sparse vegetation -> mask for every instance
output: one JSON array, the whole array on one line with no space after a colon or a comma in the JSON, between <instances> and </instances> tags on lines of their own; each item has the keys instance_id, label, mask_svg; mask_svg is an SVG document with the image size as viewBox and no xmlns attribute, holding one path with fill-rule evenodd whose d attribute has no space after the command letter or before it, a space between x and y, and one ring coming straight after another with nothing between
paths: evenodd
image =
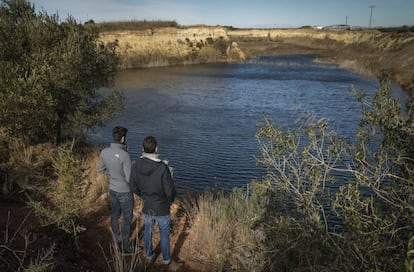
<instances>
[{"instance_id":1,"label":"sparse vegetation","mask_svg":"<svg viewBox=\"0 0 414 272\"><path fill-rule=\"evenodd\" d=\"M95 23L91 21L86 22L85 25L94 26L100 32L123 31L137 31L148 30L167 27L179 27L179 24L175 21L153 20L134 20L130 21L106 22Z\"/></svg>"},{"instance_id":2,"label":"sparse vegetation","mask_svg":"<svg viewBox=\"0 0 414 272\"><path fill-rule=\"evenodd\" d=\"M146 266L145 262L140 259L138 254L130 256L123 256L120 252L117 243L113 238L110 244L109 254L106 254L104 249L101 247L105 260L107 265L108 271L119 272L128 272L141 271L145 271ZM136 252L140 251L139 250L139 241L138 238L133 246Z\"/></svg>"},{"instance_id":3,"label":"sparse vegetation","mask_svg":"<svg viewBox=\"0 0 414 272\"><path fill-rule=\"evenodd\" d=\"M57 246L54 244L47 248L42 248L36 253L37 257L33 258L33 254L28 253L29 248L36 240L35 235L28 230L26 222L27 218L30 216L31 212L28 213L19 224L16 230L12 233L9 232L10 222L13 219L10 211L7 215L7 219L4 232L4 239L0 239L0 269L3 271L26 271L33 272L52 271L54 264L54 254ZM23 250L15 247L16 240L19 236L23 236Z\"/></svg>"},{"instance_id":4,"label":"sparse vegetation","mask_svg":"<svg viewBox=\"0 0 414 272\"><path fill-rule=\"evenodd\" d=\"M410 26L404 25L405 26L397 27L391 27L385 28L387 27L382 28L378 28L379 31L384 32L392 32L399 33L414 32L414 26Z\"/></svg>"},{"instance_id":5,"label":"sparse vegetation","mask_svg":"<svg viewBox=\"0 0 414 272\"><path fill-rule=\"evenodd\" d=\"M87 167L84 161L74 155L73 144L63 146L58 149L56 156L51 158L54 176L56 176L56 180L50 180L41 193L46 198L40 201L36 200L30 200L29 204L34 210L41 222L42 226L54 225L76 238L78 233L82 232L82 227L79 223L80 216L87 204L86 198L90 183L86 180Z\"/></svg>"}]
</instances>

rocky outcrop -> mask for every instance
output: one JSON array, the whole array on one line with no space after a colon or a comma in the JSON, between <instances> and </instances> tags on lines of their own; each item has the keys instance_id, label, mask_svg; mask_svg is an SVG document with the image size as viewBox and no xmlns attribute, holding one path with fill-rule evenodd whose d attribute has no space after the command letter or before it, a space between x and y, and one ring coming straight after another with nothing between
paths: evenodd
<instances>
[{"instance_id":1,"label":"rocky outcrop","mask_svg":"<svg viewBox=\"0 0 414 272\"><path fill-rule=\"evenodd\" d=\"M267 54L293 54L308 53L317 54L325 57L324 61L334 62L346 68L370 75L376 76L384 72L410 92L414 94L414 34L410 32L406 33L388 33L372 30L356 31L338 30L294 29L232 29L223 27L194 26L190 27L149 29L144 31L122 31L101 33L101 39L105 42L117 41L119 54L122 68L147 67L186 64L242 61L252 56Z\"/></svg>"},{"instance_id":2,"label":"rocky outcrop","mask_svg":"<svg viewBox=\"0 0 414 272\"><path fill-rule=\"evenodd\" d=\"M101 39L105 42L110 42L117 41L118 45L118 52L121 57L121 68L164 66L169 65L202 63L239 61L245 59L245 55L239 48L236 42L230 40L227 35L225 28L219 27L191 27L187 28L171 28L151 29L144 31L130 31L101 33Z\"/></svg>"}]
</instances>

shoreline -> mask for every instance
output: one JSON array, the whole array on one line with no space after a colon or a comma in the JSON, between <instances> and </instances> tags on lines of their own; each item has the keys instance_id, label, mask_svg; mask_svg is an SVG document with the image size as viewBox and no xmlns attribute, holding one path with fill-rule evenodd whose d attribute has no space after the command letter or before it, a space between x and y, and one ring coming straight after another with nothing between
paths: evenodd
<instances>
[{"instance_id":1,"label":"shoreline","mask_svg":"<svg viewBox=\"0 0 414 272\"><path fill-rule=\"evenodd\" d=\"M256 40L242 41L239 45L241 50L245 50L247 58L266 54L286 55L309 54L314 54L320 57L317 61L338 65L341 69L346 69L364 76L372 77L376 78L383 73L389 74L391 80L395 82L412 98L414 98L414 63L407 63L406 67L402 68L397 67L400 61L407 54L401 54L397 51L392 51L385 55L382 51L373 50L366 54L361 46L353 44L345 45L339 42L329 41L322 41L316 46L310 46L305 44L302 39L286 39L275 41L265 41L257 39ZM408 51L414 52L414 47Z\"/></svg>"},{"instance_id":2,"label":"shoreline","mask_svg":"<svg viewBox=\"0 0 414 272\"><path fill-rule=\"evenodd\" d=\"M160 67L165 66L244 61L255 56L270 54L314 54L320 56L323 60L364 75L377 77L385 73L414 99L414 33L382 32L378 30L326 30L304 29L231 29L219 26L212 27L204 26L183 28L171 27L137 31L118 31L104 32L100 34L102 42L116 42L118 46L117 51L120 57L120 69Z\"/></svg>"}]
</instances>

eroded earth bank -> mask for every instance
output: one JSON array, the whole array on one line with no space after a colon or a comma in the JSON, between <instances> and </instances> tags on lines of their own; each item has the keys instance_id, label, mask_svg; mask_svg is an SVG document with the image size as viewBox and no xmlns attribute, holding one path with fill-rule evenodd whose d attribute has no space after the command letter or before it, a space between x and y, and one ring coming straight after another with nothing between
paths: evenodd
<instances>
[{"instance_id":1,"label":"eroded earth bank","mask_svg":"<svg viewBox=\"0 0 414 272\"><path fill-rule=\"evenodd\" d=\"M268 54L316 54L321 56L320 60L335 63L344 68L370 76L377 76L382 73L387 74L413 96L414 92L414 32L394 33L375 30L329 30L307 29L236 29L218 26L194 26L192 27L174 27L151 29L136 31L117 31L100 33L102 40L106 42L118 42L118 50L121 60L121 68L151 67L184 64L243 61L253 56Z\"/></svg>"}]
</instances>

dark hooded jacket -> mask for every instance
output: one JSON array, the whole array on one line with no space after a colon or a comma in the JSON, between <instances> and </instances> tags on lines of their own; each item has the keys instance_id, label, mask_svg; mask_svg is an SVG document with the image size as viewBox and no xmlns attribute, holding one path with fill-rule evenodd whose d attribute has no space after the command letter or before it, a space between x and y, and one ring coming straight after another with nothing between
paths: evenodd
<instances>
[{"instance_id":1,"label":"dark hooded jacket","mask_svg":"<svg viewBox=\"0 0 414 272\"><path fill-rule=\"evenodd\" d=\"M159 216L170 214L170 205L174 200L176 192L169 168L163 161L155 160L145 157L141 157L141 158L133 161L132 164L130 182L131 190L136 194L143 199L144 202L142 212L145 214Z\"/></svg>"}]
</instances>

